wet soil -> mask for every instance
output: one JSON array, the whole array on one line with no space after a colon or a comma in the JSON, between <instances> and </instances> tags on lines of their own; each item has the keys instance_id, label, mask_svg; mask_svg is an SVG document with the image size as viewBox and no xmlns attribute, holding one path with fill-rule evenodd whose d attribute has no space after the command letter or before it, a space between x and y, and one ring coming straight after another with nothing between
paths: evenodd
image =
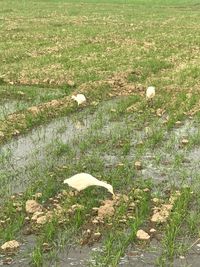
<instances>
[{"instance_id":1,"label":"wet soil","mask_svg":"<svg viewBox=\"0 0 200 267\"><path fill-rule=\"evenodd\" d=\"M6 117L8 115L15 112L23 109L27 107L28 106L27 103L26 103L22 101L9 100L8 102L3 102L5 103L0 102L0 120L4 120Z\"/></svg>"}]
</instances>

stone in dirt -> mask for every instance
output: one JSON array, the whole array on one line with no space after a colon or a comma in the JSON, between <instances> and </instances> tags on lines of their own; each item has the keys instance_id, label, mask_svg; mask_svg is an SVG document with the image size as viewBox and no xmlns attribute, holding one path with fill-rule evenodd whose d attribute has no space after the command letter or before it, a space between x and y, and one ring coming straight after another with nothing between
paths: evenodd
<instances>
[{"instance_id":1,"label":"stone in dirt","mask_svg":"<svg viewBox=\"0 0 200 267\"><path fill-rule=\"evenodd\" d=\"M149 240L150 239L150 235L143 230L141 230L141 229L137 231L136 235L139 240Z\"/></svg>"},{"instance_id":2,"label":"stone in dirt","mask_svg":"<svg viewBox=\"0 0 200 267\"><path fill-rule=\"evenodd\" d=\"M27 213L31 213L40 212L42 211L42 207L37 201L33 200L27 200L26 203L25 208Z\"/></svg>"},{"instance_id":3,"label":"stone in dirt","mask_svg":"<svg viewBox=\"0 0 200 267\"><path fill-rule=\"evenodd\" d=\"M159 212L158 212L154 214L153 215L151 219L151 222L161 223L166 222L168 217L169 217L169 213L162 214Z\"/></svg>"},{"instance_id":4,"label":"stone in dirt","mask_svg":"<svg viewBox=\"0 0 200 267\"><path fill-rule=\"evenodd\" d=\"M150 189L148 188L143 189L144 192L150 192Z\"/></svg>"},{"instance_id":5,"label":"stone in dirt","mask_svg":"<svg viewBox=\"0 0 200 267\"><path fill-rule=\"evenodd\" d=\"M135 208L136 206L137 205L133 202L132 201L129 205L128 209L131 210Z\"/></svg>"},{"instance_id":6,"label":"stone in dirt","mask_svg":"<svg viewBox=\"0 0 200 267\"><path fill-rule=\"evenodd\" d=\"M92 222L94 224L99 224L99 221L97 219L93 219Z\"/></svg>"},{"instance_id":7,"label":"stone in dirt","mask_svg":"<svg viewBox=\"0 0 200 267\"><path fill-rule=\"evenodd\" d=\"M19 248L20 245L18 241L14 240L10 240L12 241L8 241L1 246L1 248L3 251L7 251L11 252Z\"/></svg>"}]
</instances>

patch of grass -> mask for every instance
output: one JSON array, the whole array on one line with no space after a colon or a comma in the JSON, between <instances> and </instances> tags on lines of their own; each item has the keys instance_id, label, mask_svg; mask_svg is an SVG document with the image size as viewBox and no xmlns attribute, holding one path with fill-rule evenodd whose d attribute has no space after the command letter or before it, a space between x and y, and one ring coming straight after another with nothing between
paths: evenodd
<instances>
[{"instance_id":1,"label":"patch of grass","mask_svg":"<svg viewBox=\"0 0 200 267\"><path fill-rule=\"evenodd\" d=\"M135 219L129 219L127 223L129 229L122 227L118 221L119 217L116 213L116 216L114 224L112 228L106 236L102 246L103 250L94 254L93 259L89 265L92 266L116 266L119 262L121 256L123 256L126 249L129 244L134 241L136 237L136 233L139 228L145 221L149 214L149 195L141 191L139 204L136 210L133 214ZM126 209L122 210L122 214L125 214ZM120 213L120 208L119 211Z\"/></svg>"},{"instance_id":2,"label":"patch of grass","mask_svg":"<svg viewBox=\"0 0 200 267\"><path fill-rule=\"evenodd\" d=\"M175 255L179 246L177 239L181 231L181 226L183 223L184 218L187 216L188 211L188 207L192 196L189 188L186 188L181 190L181 194L180 196L176 202L173 210L170 216L170 219L168 224L166 228L163 240L163 251L161 256L158 261L158 265L161 266L166 266L170 261L172 264Z\"/></svg>"}]
</instances>

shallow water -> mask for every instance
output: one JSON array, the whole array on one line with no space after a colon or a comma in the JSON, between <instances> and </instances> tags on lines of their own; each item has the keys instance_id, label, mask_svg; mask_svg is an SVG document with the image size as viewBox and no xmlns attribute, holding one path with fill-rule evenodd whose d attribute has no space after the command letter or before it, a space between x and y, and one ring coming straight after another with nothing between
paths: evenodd
<instances>
[{"instance_id":1,"label":"shallow water","mask_svg":"<svg viewBox=\"0 0 200 267\"><path fill-rule=\"evenodd\" d=\"M0 102L0 120L2 120L6 118L6 116L10 114L23 109L27 107L29 105L26 102L13 100L11 100L4 102Z\"/></svg>"},{"instance_id":2,"label":"shallow water","mask_svg":"<svg viewBox=\"0 0 200 267\"><path fill-rule=\"evenodd\" d=\"M37 127L27 134L19 137L0 147L0 183L3 186L7 185L9 193L21 192L25 189L29 182L34 181L34 172L42 173L46 170L62 163L62 157L55 155L54 151L61 145L69 145L73 147L73 151L77 152L79 148L78 145L80 141L84 139L85 136L93 134L91 129L95 126L96 121L98 120L105 125L108 123L109 119L107 112L113 106L117 105L117 100L106 102L99 106L93 114L89 114L84 111L54 120L48 124ZM107 128L112 127L111 122ZM103 112L107 115L102 116Z\"/></svg>"},{"instance_id":3,"label":"shallow water","mask_svg":"<svg viewBox=\"0 0 200 267\"><path fill-rule=\"evenodd\" d=\"M153 239L147 248L146 246L144 251L143 249L137 247L133 248L129 247L125 256L121 258L120 263L119 261L118 267L151 267L158 266L160 265L156 265L156 260L161 256L162 248L159 242L154 239ZM189 267L190 266L195 267L199 267L200 259L200 248L195 245L188 253L187 255L183 255L182 257L176 257L172 263L170 262L166 262L166 266L180 267L185 266Z\"/></svg>"},{"instance_id":4,"label":"shallow water","mask_svg":"<svg viewBox=\"0 0 200 267\"><path fill-rule=\"evenodd\" d=\"M70 249L66 251L66 249L60 252L57 261L58 259L59 265L58 263L54 263L52 262L44 265L45 267L52 266L52 267L57 266L61 267L72 266L80 266L84 267L88 266L88 262L92 253L99 250L99 245L90 246L84 245L85 246L80 246L76 245L69 248Z\"/></svg>"},{"instance_id":5,"label":"shallow water","mask_svg":"<svg viewBox=\"0 0 200 267\"><path fill-rule=\"evenodd\" d=\"M188 159L198 164L199 167L200 165L200 147L198 147L194 148L190 153L189 152Z\"/></svg>"},{"instance_id":6,"label":"shallow water","mask_svg":"<svg viewBox=\"0 0 200 267\"><path fill-rule=\"evenodd\" d=\"M23 236L20 241L20 248L18 253L17 253L15 257L11 257L13 258L12 264L11 262L10 266L15 267L25 267L30 266L30 259L31 254L33 251L34 247L36 244L36 236L32 235L26 235L28 236ZM8 264L4 264L3 259L1 260L0 258L0 266L8 266Z\"/></svg>"},{"instance_id":7,"label":"shallow water","mask_svg":"<svg viewBox=\"0 0 200 267\"><path fill-rule=\"evenodd\" d=\"M118 266L129 267L151 267L155 266L155 262L156 258L160 255L161 251L159 244L154 238L149 245L149 246L145 248L145 250L142 249L137 246L133 247L129 246L129 247L125 256L121 258L119 263Z\"/></svg>"},{"instance_id":8,"label":"shallow water","mask_svg":"<svg viewBox=\"0 0 200 267\"><path fill-rule=\"evenodd\" d=\"M9 155L8 160L3 160L3 167L0 162L1 170L1 174L4 169L7 174L10 172L14 177L13 181L15 181L12 188L12 181L10 184L10 191L16 192L24 190L25 181L29 180L29 181L33 180L32 174L34 176L34 171L39 170L43 171L47 168L52 166L60 159L55 159L55 155L51 154L51 149L49 152L47 149L48 146L55 146L58 141L64 144L68 144L75 138L82 136L89 127L90 121L86 119L82 122L83 126L77 129L76 124L78 122L74 122L67 117L52 122L46 126L41 126L34 130L30 133L28 135L22 136L15 140L13 140L9 143L3 146L0 150L2 155Z\"/></svg>"},{"instance_id":9,"label":"shallow water","mask_svg":"<svg viewBox=\"0 0 200 267\"><path fill-rule=\"evenodd\" d=\"M195 122L191 120L186 120L184 123L184 124L179 127L173 129L173 134L174 132L175 136L179 138L179 137L190 136L198 132L199 130L198 124Z\"/></svg>"},{"instance_id":10,"label":"shallow water","mask_svg":"<svg viewBox=\"0 0 200 267\"><path fill-rule=\"evenodd\" d=\"M142 162L144 166L142 170L138 171L138 175L141 175L145 179L151 178L155 184L154 190L157 191L156 183L166 182L166 189L169 184L172 184L178 187L185 184L194 184L198 176L200 167L200 147L195 147L190 150L185 149L185 147L179 147L180 141L183 135L190 137L199 131L198 126L195 121L187 121L186 124L172 130L168 137L164 146L156 148L153 150L147 151L142 158ZM118 266L129 267L151 267L156 266L155 263L161 252L161 244L157 241L153 239L150 244L143 250L135 246L128 248L125 254L121 259ZM173 267L186 266L191 266L198 267L200 260L200 248L192 249L184 259L178 258L174 259ZM183 155L183 161L180 165L176 165L175 160L175 156L177 152ZM168 150L169 144L173 149ZM157 159L161 157L161 161ZM184 179L182 178L184 173Z\"/></svg>"}]
</instances>

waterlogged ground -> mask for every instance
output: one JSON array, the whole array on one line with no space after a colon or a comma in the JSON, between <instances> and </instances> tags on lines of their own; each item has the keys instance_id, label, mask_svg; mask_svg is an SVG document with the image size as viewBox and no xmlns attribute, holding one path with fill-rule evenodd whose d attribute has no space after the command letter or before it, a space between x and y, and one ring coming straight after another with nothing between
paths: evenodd
<instances>
[{"instance_id":1,"label":"waterlogged ground","mask_svg":"<svg viewBox=\"0 0 200 267\"><path fill-rule=\"evenodd\" d=\"M199 45L199 29L200 7L197 1L156 1L129 1L125 4L120 1L109 1L105 3L98 3L94 1L48 1L41 2L1 1L0 5L1 37L0 46L2 63L0 67L0 248L0 266L88 266L93 267L124 266L199 266L200 256L200 171L200 136ZM65 179L79 172L86 172L113 185L115 196L111 196L104 188L92 187L78 193L62 183ZM156 85L156 95L152 102L148 102L144 96L148 85ZM79 106L70 97L77 93L84 93L87 101ZM17 249L4 249L3 243L14 240L20 244ZM28 212L27 203L32 199L37 206L37 211ZM142 238L138 230L144 230L148 238Z\"/></svg>"}]
</instances>

